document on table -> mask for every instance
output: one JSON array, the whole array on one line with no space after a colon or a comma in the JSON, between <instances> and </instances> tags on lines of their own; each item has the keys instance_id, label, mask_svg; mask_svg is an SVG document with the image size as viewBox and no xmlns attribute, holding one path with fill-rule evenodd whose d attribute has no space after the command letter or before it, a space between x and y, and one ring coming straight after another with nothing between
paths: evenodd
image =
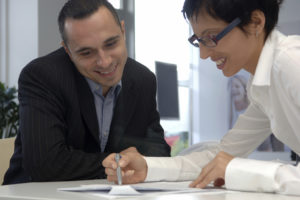
<instances>
[{"instance_id":1,"label":"document on table","mask_svg":"<svg viewBox=\"0 0 300 200\"><path fill-rule=\"evenodd\" d=\"M163 192L167 192L168 194L177 193L182 193L215 192L219 192L222 190L218 189L205 189L189 188L190 181L186 182L157 182L143 183L127 185L101 184L86 185L82 185L78 187L62 188L58 188L59 191L82 192L97 193L101 193L111 195L126 195L124 196L140 195L159 192L159 193ZM223 189L222 192L224 192Z\"/></svg>"}]
</instances>

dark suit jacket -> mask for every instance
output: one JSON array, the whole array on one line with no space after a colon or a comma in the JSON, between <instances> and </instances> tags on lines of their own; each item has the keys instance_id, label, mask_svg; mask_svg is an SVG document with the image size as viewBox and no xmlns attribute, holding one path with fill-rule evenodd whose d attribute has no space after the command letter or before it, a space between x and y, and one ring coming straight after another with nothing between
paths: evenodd
<instances>
[{"instance_id":1,"label":"dark suit jacket","mask_svg":"<svg viewBox=\"0 0 300 200\"><path fill-rule=\"evenodd\" d=\"M84 77L80 74L63 49L62 48L44 57L39 58L31 62L22 70L19 81L20 123L20 129L15 144L15 151L10 162L10 166L5 176L3 184L9 184L36 181L58 181L105 178L104 168L101 163L106 156L113 152L119 152L134 145L141 154L148 156L170 156L170 147L165 143L163 130L159 121L159 115L156 108L156 80L154 75L145 67L132 59L128 58L124 70L122 81L122 88L116 102L107 145L104 153L101 153L96 112L93 95Z\"/></svg>"}]
</instances>

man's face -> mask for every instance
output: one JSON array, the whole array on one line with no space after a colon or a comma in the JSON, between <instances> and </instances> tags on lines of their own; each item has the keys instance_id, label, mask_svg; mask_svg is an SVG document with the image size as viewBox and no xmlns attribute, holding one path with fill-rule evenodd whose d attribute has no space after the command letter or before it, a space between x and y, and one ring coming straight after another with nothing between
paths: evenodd
<instances>
[{"instance_id":1,"label":"man's face","mask_svg":"<svg viewBox=\"0 0 300 200\"><path fill-rule=\"evenodd\" d=\"M125 35L124 22L121 23L122 28L116 22L114 17L106 7L100 7L95 13L88 17L83 19L67 19L65 23L65 32L67 40L67 44L63 44L64 47L80 73L84 76L102 85L104 95L109 89L109 88L117 84L121 80L124 68L127 58L127 51L125 41Z\"/></svg>"}]
</instances>

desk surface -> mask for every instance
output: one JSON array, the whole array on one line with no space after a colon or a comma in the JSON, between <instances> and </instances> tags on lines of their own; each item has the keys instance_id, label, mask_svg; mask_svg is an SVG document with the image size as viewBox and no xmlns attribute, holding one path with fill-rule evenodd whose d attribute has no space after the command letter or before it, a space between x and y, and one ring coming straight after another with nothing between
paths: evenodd
<instances>
[{"instance_id":1,"label":"desk surface","mask_svg":"<svg viewBox=\"0 0 300 200\"><path fill-rule=\"evenodd\" d=\"M88 181L81 181L59 182L30 183L4 186L0 186L0 199L10 200L14 199L23 200L64 200L68 199L75 200L95 200L108 199L103 197L103 198L89 194L77 192L69 192L57 191L57 188L68 187L72 187L79 186L85 184L102 184L106 182L105 180L90 180ZM115 199L130 200L134 199L153 200L161 200L165 199L170 200L182 200L183 197L186 200L252 200L260 199L267 200L299 200L299 197L274 194L262 193L233 192L225 192L223 193L196 193L174 194L170 195L166 194L162 195L153 194L150 196L140 196L124 198L113 198Z\"/></svg>"}]
</instances>

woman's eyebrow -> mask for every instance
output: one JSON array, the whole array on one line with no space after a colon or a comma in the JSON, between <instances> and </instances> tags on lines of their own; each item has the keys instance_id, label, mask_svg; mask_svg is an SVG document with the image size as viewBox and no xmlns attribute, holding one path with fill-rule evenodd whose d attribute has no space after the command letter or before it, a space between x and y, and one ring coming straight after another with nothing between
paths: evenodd
<instances>
[{"instance_id":1,"label":"woman's eyebrow","mask_svg":"<svg viewBox=\"0 0 300 200\"><path fill-rule=\"evenodd\" d=\"M210 28L212 29L207 29L203 31L202 30L201 36L202 36L208 33L209 32L217 32L220 30L216 28Z\"/></svg>"}]
</instances>

